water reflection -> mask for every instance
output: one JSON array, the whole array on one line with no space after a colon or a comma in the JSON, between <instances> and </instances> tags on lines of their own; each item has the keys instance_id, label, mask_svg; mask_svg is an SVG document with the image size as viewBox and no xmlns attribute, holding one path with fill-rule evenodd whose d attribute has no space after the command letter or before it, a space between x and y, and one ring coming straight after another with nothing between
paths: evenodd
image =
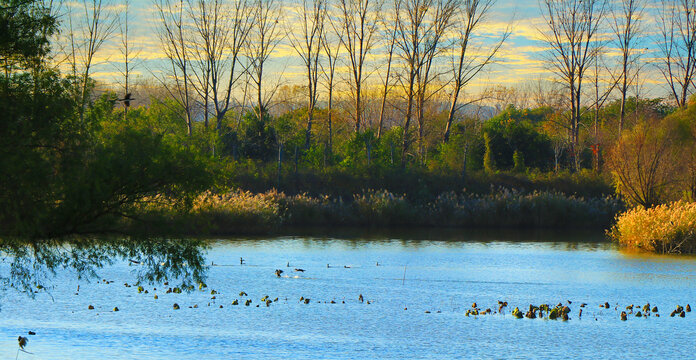
<instances>
[{"instance_id":1,"label":"water reflection","mask_svg":"<svg viewBox=\"0 0 696 360\"><path fill-rule=\"evenodd\" d=\"M9 239L0 240L0 252L2 259L0 270L0 281L5 288L13 288L31 295L40 292L49 292L51 281L59 270L74 271L78 279L93 279L98 277L98 270L119 261L125 261L135 267L136 281L150 283L169 281L179 281L182 288L205 280L206 272L204 253L206 246L203 241L191 239L147 238L104 237L72 237L67 239L35 240Z\"/></svg>"},{"instance_id":2,"label":"water reflection","mask_svg":"<svg viewBox=\"0 0 696 360\"><path fill-rule=\"evenodd\" d=\"M396 239L406 242L417 241L465 242L495 242L499 241L512 242L553 242L576 243L602 243L607 241L604 234L593 229L585 231L575 229L571 230L543 229L506 229L502 228L492 229L488 228L476 229L450 228L356 228L347 227L341 228L332 228L310 227L308 228L295 228L287 229L282 235L317 238L355 240L360 242L391 241Z\"/></svg>"},{"instance_id":3,"label":"water reflection","mask_svg":"<svg viewBox=\"0 0 696 360\"><path fill-rule=\"evenodd\" d=\"M229 238L233 243L250 248L266 248L271 242L276 244L290 241L307 249L327 248L338 246L353 250L359 250L383 246L398 247L416 251L420 249L436 247L442 249L457 249L463 246L480 248L484 249L489 248L509 247L525 248L532 247L560 251L595 251L615 249L617 247L608 241L603 233L595 230L583 231L576 230L568 231L556 230L480 229L438 228L388 228L294 228L277 237L258 236L242 238Z\"/></svg>"}]
</instances>

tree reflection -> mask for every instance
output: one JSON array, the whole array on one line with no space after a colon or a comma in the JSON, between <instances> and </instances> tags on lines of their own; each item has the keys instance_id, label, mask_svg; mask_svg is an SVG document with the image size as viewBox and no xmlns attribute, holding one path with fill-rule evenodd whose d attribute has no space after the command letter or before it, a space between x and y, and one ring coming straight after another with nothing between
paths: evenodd
<instances>
[{"instance_id":1,"label":"tree reflection","mask_svg":"<svg viewBox=\"0 0 696 360\"><path fill-rule=\"evenodd\" d=\"M121 261L125 261L134 266L138 282L154 283L168 281L180 281L181 288L187 288L194 284L205 280L207 270L204 266L204 252L206 245L200 240L190 239L102 237L73 237L66 239L33 240L9 239L0 239L0 251L2 258L0 269L0 280L5 288L10 287L30 294L45 291L59 270L74 271L79 279L92 279L98 277L98 270Z\"/></svg>"}]
</instances>

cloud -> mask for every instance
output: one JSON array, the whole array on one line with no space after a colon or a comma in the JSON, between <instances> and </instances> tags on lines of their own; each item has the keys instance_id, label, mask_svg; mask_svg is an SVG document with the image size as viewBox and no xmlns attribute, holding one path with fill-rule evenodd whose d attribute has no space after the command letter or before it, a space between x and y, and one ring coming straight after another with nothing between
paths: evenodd
<instances>
[{"instance_id":1,"label":"cloud","mask_svg":"<svg viewBox=\"0 0 696 360\"><path fill-rule=\"evenodd\" d=\"M483 88L496 84L514 84L541 77L552 76L545 58L549 48L544 41L545 22L536 0L499 0L474 36L469 56L482 58L509 28L512 34L496 56L496 63L471 82L470 89ZM153 3L149 0L132 0L129 19L129 41L135 55L136 71L140 76L150 77L152 72L166 71L169 67L157 33L160 23ZM288 39L284 39L273 51L268 63L267 72L269 83L297 84L304 85L306 75L300 58ZM96 55L93 76L103 81L118 81L123 60L121 49L119 28L113 34ZM373 86L380 83L383 76L387 57L384 46L378 43L368 55L365 73L365 86ZM642 61L658 64L661 60L650 37L655 35L658 28L657 19L653 14L654 9L648 8L644 20L646 40L635 46L643 52ZM302 24L297 15L298 7L281 0L281 13L279 29L284 36L286 32L302 36ZM649 65L650 70L642 70L646 86L661 92L664 81L655 67ZM604 53L608 62L615 61L620 54L619 49L611 42L612 34L608 30L601 33L601 38L609 41ZM442 53L436 64L437 68L444 71L450 69L452 58L458 54L455 48ZM345 86L345 79L349 78L350 69L347 65L345 50L341 50L343 59L338 61L337 80ZM72 9L76 25L84 15L84 2L72 1L65 4ZM392 71L395 74L403 70L403 60L395 53ZM123 4L113 2L107 9L123 13ZM454 36L450 35L446 40L453 40ZM67 26L67 21L62 21L63 26ZM330 14L334 20L338 15Z\"/></svg>"}]
</instances>

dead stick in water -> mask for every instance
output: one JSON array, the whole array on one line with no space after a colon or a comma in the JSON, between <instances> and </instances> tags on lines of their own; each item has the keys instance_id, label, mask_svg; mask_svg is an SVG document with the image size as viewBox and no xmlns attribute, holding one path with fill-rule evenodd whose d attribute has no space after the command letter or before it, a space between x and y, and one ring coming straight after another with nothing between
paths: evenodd
<instances>
[{"instance_id":1,"label":"dead stick in water","mask_svg":"<svg viewBox=\"0 0 696 360\"><path fill-rule=\"evenodd\" d=\"M406 272L407 265L405 265L404 270L402 281L402 285L404 285Z\"/></svg>"},{"instance_id":2,"label":"dead stick in water","mask_svg":"<svg viewBox=\"0 0 696 360\"><path fill-rule=\"evenodd\" d=\"M15 360L19 359L18 358L18 354L20 353L20 351L24 353L30 354L31 355L35 355L31 352L29 352L20 348L21 349L18 349Z\"/></svg>"}]
</instances>

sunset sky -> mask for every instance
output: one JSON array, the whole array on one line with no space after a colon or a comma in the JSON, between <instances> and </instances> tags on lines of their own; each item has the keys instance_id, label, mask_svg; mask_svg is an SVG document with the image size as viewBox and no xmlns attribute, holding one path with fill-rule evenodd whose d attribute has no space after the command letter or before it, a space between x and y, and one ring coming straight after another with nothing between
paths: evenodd
<instances>
[{"instance_id":1,"label":"sunset sky","mask_svg":"<svg viewBox=\"0 0 696 360\"><path fill-rule=\"evenodd\" d=\"M494 43L512 22L512 34L499 53L498 62L472 82L468 91L474 93L486 87L500 85L511 87L519 86L540 79L552 79L545 60L546 48L539 31L544 25L538 0L498 0L476 38L485 50L485 45ZM134 74L138 78L149 78L160 73L166 64L156 35L158 23L152 2L148 0L132 0L130 19L130 36L133 46L139 51ZM654 9L648 4L643 21L644 26L643 39L639 47L643 50L642 61L647 64L642 72L641 81L644 85L641 91L643 96L666 96L661 75L654 65L658 60L653 41L656 31ZM271 74L269 82L292 85L303 82L303 74L299 58L287 40L283 41L276 49L269 64ZM118 83L120 74L118 68L122 64L119 49L117 28L112 39L104 45L102 51L97 55L99 60L92 77L110 83ZM292 16L292 3L288 1L279 1L284 7L281 22L288 23L288 17ZM615 46L609 42L604 52L608 63L617 54ZM373 70L385 61L378 48L374 53L372 65ZM368 81L378 81L377 71L373 71ZM441 61L445 64L452 57L443 55ZM120 12L123 6L116 5ZM611 34L605 33L605 37L610 38Z\"/></svg>"}]
</instances>

